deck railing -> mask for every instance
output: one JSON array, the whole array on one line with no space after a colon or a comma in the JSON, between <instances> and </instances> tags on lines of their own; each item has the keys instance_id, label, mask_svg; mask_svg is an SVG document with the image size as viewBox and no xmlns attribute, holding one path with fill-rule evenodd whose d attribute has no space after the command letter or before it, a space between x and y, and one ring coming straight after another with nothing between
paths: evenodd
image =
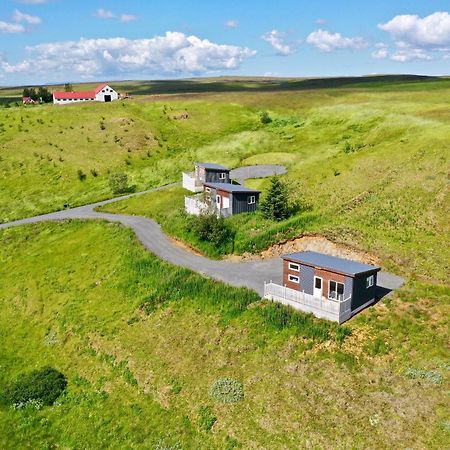
<instances>
[{"instance_id":1,"label":"deck railing","mask_svg":"<svg viewBox=\"0 0 450 450\"><path fill-rule=\"evenodd\" d=\"M196 179L195 172L191 172L189 173L183 172L182 182L182 186L186 189L190 190L192 192L201 192L203 189L203 185L202 181L197 178Z\"/></svg>"},{"instance_id":2,"label":"deck railing","mask_svg":"<svg viewBox=\"0 0 450 450\"><path fill-rule=\"evenodd\" d=\"M341 301L332 299L328 299L324 297L319 298L312 295L270 282L264 284L264 298L282 303L307 313L313 313L316 317L323 318L341 323L347 320L351 317L351 297Z\"/></svg>"}]
</instances>

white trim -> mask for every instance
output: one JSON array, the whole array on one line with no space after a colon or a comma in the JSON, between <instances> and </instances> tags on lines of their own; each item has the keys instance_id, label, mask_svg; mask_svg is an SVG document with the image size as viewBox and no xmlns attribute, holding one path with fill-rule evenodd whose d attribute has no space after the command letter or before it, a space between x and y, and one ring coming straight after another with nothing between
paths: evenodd
<instances>
[{"instance_id":1,"label":"white trim","mask_svg":"<svg viewBox=\"0 0 450 450\"><path fill-rule=\"evenodd\" d=\"M375 280L375 278L374 273L366 278L366 289L367 289L374 286Z\"/></svg>"},{"instance_id":2,"label":"white trim","mask_svg":"<svg viewBox=\"0 0 450 450\"><path fill-rule=\"evenodd\" d=\"M217 205L221 205L221 197L220 195L216 195L216 203Z\"/></svg>"},{"instance_id":3,"label":"white trim","mask_svg":"<svg viewBox=\"0 0 450 450\"><path fill-rule=\"evenodd\" d=\"M335 300L339 300L339 298L337 296L339 295L338 292L337 285L340 284L343 286L342 300L343 299L345 298L345 283L339 282L338 282L335 280L329 280L328 287L328 298L331 299ZM331 282L332 282L336 283L336 298L331 296L330 297L331 289Z\"/></svg>"},{"instance_id":4,"label":"white trim","mask_svg":"<svg viewBox=\"0 0 450 450\"><path fill-rule=\"evenodd\" d=\"M251 204L255 204L256 202L256 196L254 195L250 196L248 198L248 202L249 206Z\"/></svg>"},{"instance_id":5,"label":"white trim","mask_svg":"<svg viewBox=\"0 0 450 450\"><path fill-rule=\"evenodd\" d=\"M226 179L226 172L223 172L219 173L219 179L221 180Z\"/></svg>"},{"instance_id":6,"label":"white trim","mask_svg":"<svg viewBox=\"0 0 450 450\"><path fill-rule=\"evenodd\" d=\"M296 276L289 274L288 276L288 280L291 282L299 283L300 281L300 280L298 276Z\"/></svg>"},{"instance_id":7,"label":"white trim","mask_svg":"<svg viewBox=\"0 0 450 450\"><path fill-rule=\"evenodd\" d=\"M323 295L323 278L318 276L314 276L313 283L313 295L316 296L316 290L319 290L319 288L316 288L316 279L320 279L321 281L321 287L320 289L321 293L320 297L324 296Z\"/></svg>"},{"instance_id":8,"label":"white trim","mask_svg":"<svg viewBox=\"0 0 450 450\"><path fill-rule=\"evenodd\" d=\"M294 271L299 272L300 270L300 264L295 263L291 262L289 262L288 267L288 269ZM293 267L294 266L296 267Z\"/></svg>"}]
</instances>

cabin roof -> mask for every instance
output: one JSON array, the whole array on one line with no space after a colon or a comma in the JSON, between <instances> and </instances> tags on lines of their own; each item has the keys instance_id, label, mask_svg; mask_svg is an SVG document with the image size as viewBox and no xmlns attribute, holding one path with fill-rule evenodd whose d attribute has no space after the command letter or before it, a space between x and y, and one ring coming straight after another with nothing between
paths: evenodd
<instances>
[{"instance_id":1,"label":"cabin roof","mask_svg":"<svg viewBox=\"0 0 450 450\"><path fill-rule=\"evenodd\" d=\"M305 251L303 252L299 252L283 255L282 258L286 260L298 262L307 265L332 271L351 276L355 276L361 274L374 271L379 271L381 268L377 266L366 264L351 260L346 259L311 251Z\"/></svg>"},{"instance_id":2,"label":"cabin roof","mask_svg":"<svg viewBox=\"0 0 450 450\"><path fill-rule=\"evenodd\" d=\"M213 163L204 163L196 162L195 165L206 169L216 170L220 170L229 172L231 170L221 165Z\"/></svg>"},{"instance_id":3,"label":"cabin roof","mask_svg":"<svg viewBox=\"0 0 450 450\"><path fill-rule=\"evenodd\" d=\"M248 188L242 185L240 185L229 183L220 183L208 182L203 184L205 185L203 186L214 188L212 189L217 189L222 190L226 192L237 193L260 193L260 191Z\"/></svg>"}]
</instances>

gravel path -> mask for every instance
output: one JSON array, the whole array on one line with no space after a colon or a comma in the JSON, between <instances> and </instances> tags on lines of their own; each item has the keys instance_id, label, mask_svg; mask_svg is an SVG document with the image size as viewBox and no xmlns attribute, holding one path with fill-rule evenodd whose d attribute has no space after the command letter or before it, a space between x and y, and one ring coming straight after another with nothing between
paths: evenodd
<instances>
[{"instance_id":1,"label":"gravel path","mask_svg":"<svg viewBox=\"0 0 450 450\"><path fill-rule=\"evenodd\" d=\"M175 265L185 267L212 278L237 287L246 287L252 289L262 296L264 289L264 281L271 281L282 284L282 259L277 257L271 259L247 262L215 261L195 254L177 245L166 236L158 223L150 219L141 217L97 212L93 210L99 206L125 199L134 196L163 189L179 183L172 184L88 205L1 224L0 229L45 221L76 219L95 219L121 223L123 225L132 229L143 246L160 258ZM380 273L378 282L382 289L391 290L399 287L403 284L404 280L392 274ZM252 166L248 168L243 168L252 179L257 174L266 173L272 175L269 168L280 167L282 166ZM247 175L240 173L241 177Z\"/></svg>"}]
</instances>

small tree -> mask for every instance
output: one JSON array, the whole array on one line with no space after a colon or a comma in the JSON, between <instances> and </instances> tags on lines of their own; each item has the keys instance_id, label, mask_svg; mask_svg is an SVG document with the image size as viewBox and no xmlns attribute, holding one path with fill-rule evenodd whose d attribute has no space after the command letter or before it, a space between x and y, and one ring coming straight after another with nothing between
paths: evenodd
<instances>
[{"instance_id":1,"label":"small tree","mask_svg":"<svg viewBox=\"0 0 450 450\"><path fill-rule=\"evenodd\" d=\"M52 102L53 98L53 96L51 92L45 87L39 87L37 94L38 98L42 100L42 102L47 103Z\"/></svg>"},{"instance_id":2,"label":"small tree","mask_svg":"<svg viewBox=\"0 0 450 450\"><path fill-rule=\"evenodd\" d=\"M23 97L30 97L30 89L26 87L23 90Z\"/></svg>"},{"instance_id":3,"label":"small tree","mask_svg":"<svg viewBox=\"0 0 450 450\"><path fill-rule=\"evenodd\" d=\"M264 124L267 124L272 122L272 120L267 111L264 111L260 112L260 122Z\"/></svg>"},{"instance_id":4,"label":"small tree","mask_svg":"<svg viewBox=\"0 0 450 450\"><path fill-rule=\"evenodd\" d=\"M64 88L65 92L71 92L73 91L73 87L71 83L65 83Z\"/></svg>"},{"instance_id":5,"label":"small tree","mask_svg":"<svg viewBox=\"0 0 450 450\"><path fill-rule=\"evenodd\" d=\"M286 184L281 181L278 177L274 176L271 180L271 184L267 193L260 204L260 209L264 218L279 221L288 218L290 213L288 190Z\"/></svg>"},{"instance_id":6,"label":"small tree","mask_svg":"<svg viewBox=\"0 0 450 450\"><path fill-rule=\"evenodd\" d=\"M193 219L193 223L191 229L200 240L212 243L216 248L223 249L234 239L234 233L230 226L228 225L223 217L218 217L215 212L209 212L201 214Z\"/></svg>"},{"instance_id":7,"label":"small tree","mask_svg":"<svg viewBox=\"0 0 450 450\"><path fill-rule=\"evenodd\" d=\"M114 194L119 194L127 192L129 188L128 185L128 175L125 173L112 173L109 177L109 184L111 189Z\"/></svg>"}]
</instances>

